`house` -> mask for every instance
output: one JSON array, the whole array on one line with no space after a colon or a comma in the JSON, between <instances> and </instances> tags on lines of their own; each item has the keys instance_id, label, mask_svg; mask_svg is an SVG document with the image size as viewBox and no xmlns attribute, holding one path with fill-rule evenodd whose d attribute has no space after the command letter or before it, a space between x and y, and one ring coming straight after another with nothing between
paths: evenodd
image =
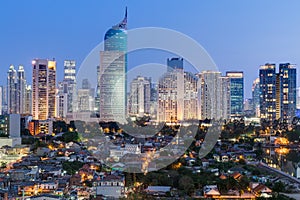
<instances>
[{"instance_id":1,"label":"house","mask_svg":"<svg viewBox=\"0 0 300 200\"><path fill-rule=\"evenodd\" d=\"M46 194L40 194L42 195L32 196L25 199L26 200L60 200L63 198L61 197L56 195Z\"/></svg>"},{"instance_id":2,"label":"house","mask_svg":"<svg viewBox=\"0 0 300 200\"><path fill-rule=\"evenodd\" d=\"M218 189L217 185L207 185L203 187L203 194L205 198L214 198L216 196L220 196L220 193Z\"/></svg>"},{"instance_id":3,"label":"house","mask_svg":"<svg viewBox=\"0 0 300 200\"><path fill-rule=\"evenodd\" d=\"M146 190L145 188L145 192L148 194L161 196L171 192L171 187L169 186L148 186Z\"/></svg>"},{"instance_id":4,"label":"house","mask_svg":"<svg viewBox=\"0 0 300 200\"><path fill-rule=\"evenodd\" d=\"M251 182L249 186L250 188L257 197L261 197L268 198L272 197L272 190L263 184L252 182Z\"/></svg>"},{"instance_id":5,"label":"house","mask_svg":"<svg viewBox=\"0 0 300 200\"><path fill-rule=\"evenodd\" d=\"M124 196L125 188L125 182L124 177L113 175L110 174L105 176L101 179L100 180L95 182L94 185L96 185L96 195L98 196L102 195L106 197L115 198L119 198L123 196Z\"/></svg>"}]
</instances>

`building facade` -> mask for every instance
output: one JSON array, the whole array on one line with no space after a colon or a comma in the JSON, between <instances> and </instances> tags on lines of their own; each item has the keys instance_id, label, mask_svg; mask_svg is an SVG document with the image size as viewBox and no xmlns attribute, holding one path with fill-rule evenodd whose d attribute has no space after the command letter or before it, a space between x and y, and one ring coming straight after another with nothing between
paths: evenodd
<instances>
[{"instance_id":1,"label":"building facade","mask_svg":"<svg viewBox=\"0 0 300 200\"><path fill-rule=\"evenodd\" d=\"M144 77L140 76L139 76L132 80L130 84L130 94L128 100L128 114L131 116L136 116L141 117L145 115L149 115L150 111L150 107L151 87L151 78Z\"/></svg>"},{"instance_id":2,"label":"building facade","mask_svg":"<svg viewBox=\"0 0 300 200\"><path fill-rule=\"evenodd\" d=\"M253 106L254 112L256 117L259 117L260 115L260 80L261 79L257 78L253 81L252 90L252 96Z\"/></svg>"},{"instance_id":3,"label":"building facade","mask_svg":"<svg viewBox=\"0 0 300 200\"><path fill-rule=\"evenodd\" d=\"M96 105L100 110L100 121L115 121L121 123L126 123L126 106L127 102L126 98L127 94L126 87L127 57L127 30L127 9L126 11L125 17L122 22L114 26L105 33L104 50L100 52L100 67L98 75L98 81L97 88L99 88L100 95L99 102L100 106Z\"/></svg>"},{"instance_id":4,"label":"building facade","mask_svg":"<svg viewBox=\"0 0 300 200\"><path fill-rule=\"evenodd\" d=\"M273 121L277 119L281 119L286 121L286 122L290 123L296 113L296 66L289 63L283 63L279 65L279 71L280 72L276 73L276 64L266 64L260 68L259 72L260 78L260 117L269 121Z\"/></svg>"},{"instance_id":5,"label":"building facade","mask_svg":"<svg viewBox=\"0 0 300 200\"><path fill-rule=\"evenodd\" d=\"M32 109L33 119L45 120L49 118L53 118L56 117L56 61L52 61L43 59L34 59L32 62L33 67L32 82Z\"/></svg>"},{"instance_id":6,"label":"building facade","mask_svg":"<svg viewBox=\"0 0 300 200\"><path fill-rule=\"evenodd\" d=\"M243 72L239 71L228 71L227 73L226 71L226 75L230 80L230 94L231 114L231 118L240 117L243 115L244 107L243 109L244 97L244 77Z\"/></svg>"},{"instance_id":7,"label":"building facade","mask_svg":"<svg viewBox=\"0 0 300 200\"><path fill-rule=\"evenodd\" d=\"M213 119L217 120L222 119L230 119L230 81L228 77L222 77L221 72L215 71L204 71L198 74L199 80L199 91L200 113L200 119Z\"/></svg>"}]
</instances>

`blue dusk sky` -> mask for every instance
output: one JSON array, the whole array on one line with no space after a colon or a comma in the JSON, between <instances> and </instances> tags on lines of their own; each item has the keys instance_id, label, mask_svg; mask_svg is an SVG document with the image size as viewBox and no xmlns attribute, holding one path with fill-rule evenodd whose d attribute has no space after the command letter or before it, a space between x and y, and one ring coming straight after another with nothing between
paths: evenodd
<instances>
[{"instance_id":1,"label":"blue dusk sky","mask_svg":"<svg viewBox=\"0 0 300 200\"><path fill-rule=\"evenodd\" d=\"M0 65L1 69L0 78L0 85L6 85L6 76L10 63L16 66L20 64L24 65L28 81L31 82L32 67L30 62L34 58L55 58L57 62L57 81L63 80L63 59L75 59L78 67L90 51L98 44L103 41L104 34L111 26L121 21L124 16L125 7L128 6L128 29L144 27L160 27L172 29L183 33L194 39L205 48L217 65L220 71L224 74L228 70L242 70L245 74L245 97L251 97L251 86L253 81L258 75L259 66L268 62L273 63L287 62L300 65L300 1L296 0L281 1L277 0L227 0L222 1L212 0L208 1L192 0L188 1L170 0L127 0L111 0L107 1L93 0L84 1L64 0L3 0L0 4ZM145 63L160 63L165 64L168 55L164 53L144 51L128 57L128 68Z\"/></svg>"}]
</instances>

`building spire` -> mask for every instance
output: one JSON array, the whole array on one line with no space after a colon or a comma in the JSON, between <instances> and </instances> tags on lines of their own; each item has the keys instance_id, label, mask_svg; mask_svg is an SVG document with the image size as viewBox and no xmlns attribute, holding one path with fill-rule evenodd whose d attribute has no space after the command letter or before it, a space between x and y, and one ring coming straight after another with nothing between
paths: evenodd
<instances>
[{"instance_id":1,"label":"building spire","mask_svg":"<svg viewBox=\"0 0 300 200\"><path fill-rule=\"evenodd\" d=\"M127 5L125 11L125 16L123 20L117 25L116 26L121 29L127 29Z\"/></svg>"}]
</instances>

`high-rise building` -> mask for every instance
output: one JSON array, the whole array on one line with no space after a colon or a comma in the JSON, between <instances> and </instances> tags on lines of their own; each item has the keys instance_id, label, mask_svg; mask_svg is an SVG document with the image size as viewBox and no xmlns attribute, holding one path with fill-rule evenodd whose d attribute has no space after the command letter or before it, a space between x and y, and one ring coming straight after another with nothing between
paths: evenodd
<instances>
[{"instance_id":1,"label":"high-rise building","mask_svg":"<svg viewBox=\"0 0 300 200\"><path fill-rule=\"evenodd\" d=\"M255 110L253 106L253 99L251 98L246 98L244 104L244 111L246 116L250 116L253 115Z\"/></svg>"},{"instance_id":2,"label":"high-rise building","mask_svg":"<svg viewBox=\"0 0 300 200\"><path fill-rule=\"evenodd\" d=\"M8 98L7 91L8 87L3 87L2 90L2 112L3 114L7 114L8 112Z\"/></svg>"},{"instance_id":3,"label":"high-rise building","mask_svg":"<svg viewBox=\"0 0 300 200\"><path fill-rule=\"evenodd\" d=\"M63 81L58 83L58 90L56 98L56 105L57 105L56 109L56 113L57 117L65 118L67 114L67 113L71 113L77 111L77 99L76 78L76 62L73 60L65 60L64 63L64 77Z\"/></svg>"},{"instance_id":4,"label":"high-rise building","mask_svg":"<svg viewBox=\"0 0 300 200\"><path fill-rule=\"evenodd\" d=\"M166 122L170 123L179 121L183 120L184 102L184 73L183 68L179 68L168 66L168 72L163 74L163 76L159 78L158 91L158 109L157 118L159 122ZM176 65L182 66L184 61L180 59L176 59ZM168 65L170 64L169 59L167 61ZM170 60L175 60L174 58Z\"/></svg>"},{"instance_id":5,"label":"high-rise building","mask_svg":"<svg viewBox=\"0 0 300 200\"><path fill-rule=\"evenodd\" d=\"M93 112L94 110L95 105L94 100L94 95L95 89L90 87L92 86L88 80L89 79L83 79L82 82L82 88L80 89L78 89L77 97L78 105L77 107L79 112Z\"/></svg>"},{"instance_id":6,"label":"high-rise building","mask_svg":"<svg viewBox=\"0 0 300 200\"><path fill-rule=\"evenodd\" d=\"M31 85L26 85L25 92L24 109L25 107L24 113L27 114L32 114L32 89Z\"/></svg>"},{"instance_id":7,"label":"high-rise building","mask_svg":"<svg viewBox=\"0 0 300 200\"><path fill-rule=\"evenodd\" d=\"M295 115L296 107L296 66L289 63L284 63L279 65L279 73L276 73L276 64L267 64L261 67L259 72L260 76L260 109L261 113L260 117L267 120L272 121L276 119L282 119L290 122Z\"/></svg>"},{"instance_id":8,"label":"high-rise building","mask_svg":"<svg viewBox=\"0 0 300 200\"><path fill-rule=\"evenodd\" d=\"M114 26L105 33L104 50L100 52L100 68L97 87L100 92L100 107L100 121L115 121L121 123L126 123L126 106L127 102L126 97L127 93L126 88L127 57L127 30L127 8L126 10L125 17L122 22Z\"/></svg>"},{"instance_id":9,"label":"high-rise building","mask_svg":"<svg viewBox=\"0 0 300 200\"><path fill-rule=\"evenodd\" d=\"M9 68L7 78L7 90L8 108L8 112L9 114L14 113L18 113L18 109L17 94L17 74L16 70L15 70L13 65L12 64Z\"/></svg>"},{"instance_id":10,"label":"high-rise building","mask_svg":"<svg viewBox=\"0 0 300 200\"><path fill-rule=\"evenodd\" d=\"M297 90L297 96L296 103L296 107L299 111L300 107L300 87L298 87Z\"/></svg>"},{"instance_id":11,"label":"high-rise building","mask_svg":"<svg viewBox=\"0 0 300 200\"><path fill-rule=\"evenodd\" d=\"M244 97L244 79L243 72L239 71L228 71L227 73L226 71L226 76L229 77L230 81L230 92L231 116L232 118L237 117L239 117L243 115L244 107L243 109Z\"/></svg>"},{"instance_id":12,"label":"high-rise building","mask_svg":"<svg viewBox=\"0 0 300 200\"><path fill-rule=\"evenodd\" d=\"M7 114L3 115L0 115L0 147L5 146L3 145L8 145L13 147L21 144L21 131L20 124L21 126L20 114Z\"/></svg>"},{"instance_id":13,"label":"high-rise building","mask_svg":"<svg viewBox=\"0 0 300 200\"><path fill-rule=\"evenodd\" d=\"M32 62L33 67L32 92L32 109L33 119L45 120L49 118L52 118L56 116L56 61L52 60L53 61L42 59L34 59Z\"/></svg>"},{"instance_id":14,"label":"high-rise building","mask_svg":"<svg viewBox=\"0 0 300 200\"><path fill-rule=\"evenodd\" d=\"M279 64L280 90L280 117L285 120L289 122L291 122L291 121L295 115L296 111L296 76L297 78L296 70L296 66L289 63L281 63L283 64Z\"/></svg>"},{"instance_id":15,"label":"high-rise building","mask_svg":"<svg viewBox=\"0 0 300 200\"><path fill-rule=\"evenodd\" d=\"M167 61L168 70L171 71L169 70L179 69L183 70L183 58L180 58L175 57L171 58L168 58Z\"/></svg>"},{"instance_id":16,"label":"high-rise building","mask_svg":"<svg viewBox=\"0 0 300 200\"><path fill-rule=\"evenodd\" d=\"M67 112L71 113L77 111L76 104L77 106L77 102L76 83L76 62L73 60L65 60L64 63L64 78L63 82L66 84L63 93L66 93L67 95L67 100L66 105L67 103Z\"/></svg>"},{"instance_id":17,"label":"high-rise building","mask_svg":"<svg viewBox=\"0 0 300 200\"><path fill-rule=\"evenodd\" d=\"M203 119L229 119L230 117L230 79L227 77L222 77L221 72L215 71L204 71L198 74L199 78L199 97L201 107L200 108L200 118Z\"/></svg>"},{"instance_id":18,"label":"high-rise building","mask_svg":"<svg viewBox=\"0 0 300 200\"><path fill-rule=\"evenodd\" d=\"M4 114L3 113L3 86L0 86L0 115Z\"/></svg>"},{"instance_id":19,"label":"high-rise building","mask_svg":"<svg viewBox=\"0 0 300 200\"><path fill-rule=\"evenodd\" d=\"M128 106L129 112L128 110L129 115L141 117L145 115L149 115L150 111L150 107L151 87L151 79L146 77L139 76L132 80L130 84L130 94L128 100Z\"/></svg>"},{"instance_id":20,"label":"high-rise building","mask_svg":"<svg viewBox=\"0 0 300 200\"><path fill-rule=\"evenodd\" d=\"M66 118L68 111L68 94L66 93L58 93L57 95L56 102L57 100L56 105L56 116L60 118Z\"/></svg>"},{"instance_id":21,"label":"high-rise building","mask_svg":"<svg viewBox=\"0 0 300 200\"><path fill-rule=\"evenodd\" d=\"M167 60L168 69L159 80L157 98L158 105L157 114L157 118L159 122L175 122L184 120L199 119L198 98L198 78L190 72L184 72L183 65L183 58L172 58Z\"/></svg>"},{"instance_id":22,"label":"high-rise building","mask_svg":"<svg viewBox=\"0 0 300 200\"><path fill-rule=\"evenodd\" d=\"M25 99L26 81L24 67L20 65L17 72L17 85L16 89L17 95L17 113L23 114L24 112L25 114Z\"/></svg>"},{"instance_id":23,"label":"high-rise building","mask_svg":"<svg viewBox=\"0 0 300 200\"><path fill-rule=\"evenodd\" d=\"M199 111L198 92L198 78L193 74L189 72L184 72L184 91L183 114L183 118L184 120L193 119L199 119Z\"/></svg>"},{"instance_id":24,"label":"high-rise building","mask_svg":"<svg viewBox=\"0 0 300 200\"><path fill-rule=\"evenodd\" d=\"M18 71L15 70L13 65L11 65L8 72L7 83L7 88L8 108L8 113L13 114L24 114L25 112L25 97L26 83L24 67L21 65L19 66Z\"/></svg>"},{"instance_id":25,"label":"high-rise building","mask_svg":"<svg viewBox=\"0 0 300 200\"><path fill-rule=\"evenodd\" d=\"M260 116L262 119L266 119L271 121L276 119L276 75L276 65L274 64L268 64L268 63L260 67L259 73L260 93Z\"/></svg>"},{"instance_id":26,"label":"high-rise building","mask_svg":"<svg viewBox=\"0 0 300 200\"><path fill-rule=\"evenodd\" d=\"M260 84L259 80L261 79L257 78L253 81L252 90L252 95L253 107L256 118L257 117L261 116L260 115Z\"/></svg>"}]
</instances>

